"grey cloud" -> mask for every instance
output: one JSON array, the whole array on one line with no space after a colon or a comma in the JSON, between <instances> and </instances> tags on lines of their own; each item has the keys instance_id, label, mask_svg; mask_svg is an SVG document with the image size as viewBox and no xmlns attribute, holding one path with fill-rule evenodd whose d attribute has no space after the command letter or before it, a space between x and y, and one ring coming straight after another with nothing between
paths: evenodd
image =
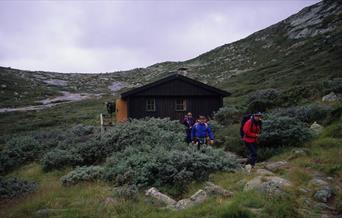
<instances>
[{"instance_id":1,"label":"grey cloud","mask_svg":"<svg viewBox=\"0 0 342 218\"><path fill-rule=\"evenodd\" d=\"M0 65L33 70L45 70L67 72L103 72L143 67L162 61L179 61L189 59L223 44L238 40L252 33L275 23L297 12L304 7L319 1L315 0L291 0L277 1L266 0L262 1L88 1L84 2L74 1L67 2L13 1L0 1Z\"/></svg>"}]
</instances>

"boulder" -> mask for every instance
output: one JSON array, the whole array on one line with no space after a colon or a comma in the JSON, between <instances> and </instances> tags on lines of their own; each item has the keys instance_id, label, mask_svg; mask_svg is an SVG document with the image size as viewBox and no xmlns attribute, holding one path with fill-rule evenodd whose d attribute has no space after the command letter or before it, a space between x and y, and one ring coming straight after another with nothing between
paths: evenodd
<instances>
[{"instance_id":1,"label":"boulder","mask_svg":"<svg viewBox=\"0 0 342 218\"><path fill-rule=\"evenodd\" d=\"M280 169L284 169L284 168L288 167L288 162L286 161L277 161L279 162L274 162L266 164L266 169L271 171L275 171Z\"/></svg>"},{"instance_id":2,"label":"boulder","mask_svg":"<svg viewBox=\"0 0 342 218\"><path fill-rule=\"evenodd\" d=\"M208 199L209 195L221 195L227 197L231 196L234 194L233 193L226 190L221 187L214 184L210 182L207 182L205 187L204 190L200 189L194 194L189 198L182 199L177 202L173 199L166 195L158 191L157 189L153 187L147 190L145 194L146 196L150 196L155 199L164 204L166 204L166 208L167 208L175 210L180 210L188 208L201 203Z\"/></svg>"},{"instance_id":3,"label":"boulder","mask_svg":"<svg viewBox=\"0 0 342 218\"><path fill-rule=\"evenodd\" d=\"M252 167L250 164L248 164L245 166L245 170L247 173L251 173Z\"/></svg>"},{"instance_id":4,"label":"boulder","mask_svg":"<svg viewBox=\"0 0 342 218\"><path fill-rule=\"evenodd\" d=\"M323 130L323 126L319 125L316 121L310 126L310 128L314 133L315 135L319 135Z\"/></svg>"},{"instance_id":5,"label":"boulder","mask_svg":"<svg viewBox=\"0 0 342 218\"><path fill-rule=\"evenodd\" d=\"M333 193L333 189L331 187L328 182L320 178L316 177L316 178L311 179L308 184L315 190L313 197L316 201L323 203L327 203L330 197L332 197Z\"/></svg>"},{"instance_id":6,"label":"boulder","mask_svg":"<svg viewBox=\"0 0 342 218\"><path fill-rule=\"evenodd\" d=\"M315 192L314 197L314 199L320 202L327 203L330 198L331 197L333 193L332 189L328 186L324 187Z\"/></svg>"},{"instance_id":7,"label":"boulder","mask_svg":"<svg viewBox=\"0 0 342 218\"><path fill-rule=\"evenodd\" d=\"M165 203L167 206L176 204L176 201L168 196L160 192L155 187L151 187L153 188L148 189L145 194L146 196L150 196L156 199L161 202Z\"/></svg>"},{"instance_id":8,"label":"boulder","mask_svg":"<svg viewBox=\"0 0 342 218\"><path fill-rule=\"evenodd\" d=\"M297 158L303 156L307 155L309 152L309 150L308 149L300 148L296 148L292 150L291 154L288 159L289 160Z\"/></svg>"},{"instance_id":9,"label":"boulder","mask_svg":"<svg viewBox=\"0 0 342 218\"><path fill-rule=\"evenodd\" d=\"M247 182L244 188L244 191L255 190L265 193L273 195L274 194L281 194L285 189L286 188L292 186L292 184L287 180L280 177L274 176L258 176Z\"/></svg>"},{"instance_id":10,"label":"boulder","mask_svg":"<svg viewBox=\"0 0 342 218\"><path fill-rule=\"evenodd\" d=\"M171 209L180 210L185 209L191 207L195 205L194 201L190 200L192 199L187 198L185 199L179 200L176 204L170 207Z\"/></svg>"},{"instance_id":11,"label":"boulder","mask_svg":"<svg viewBox=\"0 0 342 218\"><path fill-rule=\"evenodd\" d=\"M207 182L205 188L204 187L205 192L209 195L219 195L225 197L229 197L233 196L233 193L221 187L210 182Z\"/></svg>"},{"instance_id":12,"label":"boulder","mask_svg":"<svg viewBox=\"0 0 342 218\"><path fill-rule=\"evenodd\" d=\"M203 202L207 199L208 199L208 195L207 194L204 190L200 189L193 195L189 198L182 199L177 202L175 203L177 204L171 205L168 207L171 209L180 210L188 208L193 206L197 204L199 204Z\"/></svg>"},{"instance_id":13,"label":"boulder","mask_svg":"<svg viewBox=\"0 0 342 218\"><path fill-rule=\"evenodd\" d=\"M329 183L319 178L314 178L309 181L309 185L314 186L322 187L323 186L327 186L328 184Z\"/></svg>"},{"instance_id":14,"label":"boulder","mask_svg":"<svg viewBox=\"0 0 342 218\"><path fill-rule=\"evenodd\" d=\"M322 101L325 102L330 102L337 101L339 99L337 95L333 92L330 92L329 94L322 97Z\"/></svg>"}]
</instances>

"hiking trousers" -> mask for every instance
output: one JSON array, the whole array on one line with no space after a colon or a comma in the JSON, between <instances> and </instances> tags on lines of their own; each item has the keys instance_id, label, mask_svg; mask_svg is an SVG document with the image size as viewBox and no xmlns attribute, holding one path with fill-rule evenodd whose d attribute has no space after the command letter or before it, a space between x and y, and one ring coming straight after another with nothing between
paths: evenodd
<instances>
[{"instance_id":1,"label":"hiking trousers","mask_svg":"<svg viewBox=\"0 0 342 218\"><path fill-rule=\"evenodd\" d=\"M248 157L248 161L247 164L252 164L250 165L255 166L257 159L257 146L255 142L253 143L251 143L245 142L245 144L247 148L249 153Z\"/></svg>"},{"instance_id":2,"label":"hiking trousers","mask_svg":"<svg viewBox=\"0 0 342 218\"><path fill-rule=\"evenodd\" d=\"M200 150L202 144L207 144L207 138L198 138L197 141L197 150Z\"/></svg>"}]
</instances>

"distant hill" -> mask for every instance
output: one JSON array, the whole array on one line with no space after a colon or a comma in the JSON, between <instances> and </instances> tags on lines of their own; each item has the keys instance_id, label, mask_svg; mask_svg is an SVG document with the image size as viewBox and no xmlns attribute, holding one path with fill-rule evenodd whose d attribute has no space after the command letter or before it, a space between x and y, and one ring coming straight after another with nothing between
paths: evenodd
<instances>
[{"instance_id":1,"label":"distant hill","mask_svg":"<svg viewBox=\"0 0 342 218\"><path fill-rule=\"evenodd\" d=\"M0 107L11 107L35 104L40 100L60 95L60 91L93 93L106 95L117 94L120 89L126 89L144 84L164 76L169 72L182 68L182 74L229 91L233 93L232 99L239 98L256 89L276 88L286 93L291 97L315 99L322 95L320 88L322 81L342 78L342 1L323 1L305 8L298 13L280 22L238 41L218 47L195 58L182 62L163 62L144 68L138 68L133 70L99 74L66 74L38 71L26 71L2 67L0 69L0 86L1 90Z\"/></svg>"}]
</instances>

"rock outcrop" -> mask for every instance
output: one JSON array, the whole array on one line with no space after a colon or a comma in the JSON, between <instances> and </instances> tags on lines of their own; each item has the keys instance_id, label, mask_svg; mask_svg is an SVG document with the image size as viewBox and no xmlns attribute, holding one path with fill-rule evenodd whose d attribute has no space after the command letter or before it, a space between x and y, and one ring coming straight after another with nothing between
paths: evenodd
<instances>
[{"instance_id":1,"label":"rock outcrop","mask_svg":"<svg viewBox=\"0 0 342 218\"><path fill-rule=\"evenodd\" d=\"M188 208L201 203L208 199L209 196L213 196L216 195L224 197L230 197L234 194L233 193L221 187L210 182L207 182L205 188L204 186L204 190L200 189L194 194L189 198L182 199L178 201L176 201L170 197L160 192L154 187L151 188L146 191L145 196L149 196L166 205L166 209L167 208L175 210L180 210Z\"/></svg>"},{"instance_id":2,"label":"rock outcrop","mask_svg":"<svg viewBox=\"0 0 342 218\"><path fill-rule=\"evenodd\" d=\"M287 187L291 187L292 186L291 182L283 178L276 176L258 176L247 182L244 188L244 191L254 190L272 195L279 194L283 193Z\"/></svg>"}]
</instances>

